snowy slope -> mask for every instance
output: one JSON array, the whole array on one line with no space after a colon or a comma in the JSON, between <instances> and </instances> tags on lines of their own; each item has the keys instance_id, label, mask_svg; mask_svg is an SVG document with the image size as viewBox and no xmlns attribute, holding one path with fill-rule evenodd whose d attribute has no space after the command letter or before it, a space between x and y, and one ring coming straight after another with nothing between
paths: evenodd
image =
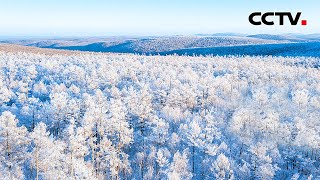
<instances>
[{"instance_id":1,"label":"snowy slope","mask_svg":"<svg viewBox=\"0 0 320 180\"><path fill-rule=\"evenodd\" d=\"M0 179L68 179L263 179L303 179L320 177L319 150L320 134L320 71L314 66L320 62L318 58L294 57L218 57L150 56L126 54L80 53L73 52L69 54L55 50L44 54L43 49L31 48L32 50L9 46L10 52L2 44L0 53Z\"/></svg>"},{"instance_id":2,"label":"snowy slope","mask_svg":"<svg viewBox=\"0 0 320 180\"><path fill-rule=\"evenodd\" d=\"M18 39L14 40L4 40L0 42L6 43L10 43L28 46L32 46L44 48L49 48L62 49L86 51L101 52L109 52L142 53L156 53L174 50L189 48L196 48L201 47L205 48L210 47L233 46L237 45L260 44L272 44L279 43L292 42L285 40L274 40L257 38L251 37L224 35L215 35L213 36L179 36L157 37L113 37L105 38L101 37L93 38L78 38L36 39L22 40Z\"/></svg>"},{"instance_id":3,"label":"snowy slope","mask_svg":"<svg viewBox=\"0 0 320 180\"><path fill-rule=\"evenodd\" d=\"M160 53L164 55L168 54L189 55L218 55L222 56L227 55L246 55L263 56L267 55L278 56L294 56L292 57L301 56L320 57L320 42L305 42L303 43L294 43L274 44L252 45L233 46L229 47L224 47L202 48L196 48L184 49L165 52Z\"/></svg>"},{"instance_id":4,"label":"snowy slope","mask_svg":"<svg viewBox=\"0 0 320 180\"><path fill-rule=\"evenodd\" d=\"M150 37L103 37L81 38L65 38L43 39L12 39L0 41L3 43L17 44L27 46L46 48L96 52L132 53L141 54L171 54L175 53L180 54L187 54L191 55L195 54L200 55L207 55L211 54L218 55L263 55L286 56L308 56L319 57L319 53L318 49L320 40L320 34L314 34L307 35L299 34L289 34L277 35L265 34L247 35L232 33L217 33L219 34L187 36Z\"/></svg>"}]
</instances>

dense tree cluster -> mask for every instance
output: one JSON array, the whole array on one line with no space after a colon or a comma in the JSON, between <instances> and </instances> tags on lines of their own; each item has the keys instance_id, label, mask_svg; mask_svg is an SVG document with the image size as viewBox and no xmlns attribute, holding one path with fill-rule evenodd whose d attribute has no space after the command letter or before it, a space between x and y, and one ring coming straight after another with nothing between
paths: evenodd
<instances>
[{"instance_id":1,"label":"dense tree cluster","mask_svg":"<svg viewBox=\"0 0 320 180\"><path fill-rule=\"evenodd\" d=\"M184 49L203 48L218 47L231 46L240 45L265 44L290 43L287 41L283 40L259 39L259 38L228 36L227 37L221 36L185 36L174 36L172 37L159 37L147 39L141 39L135 40L124 46L129 50L134 50L131 52L148 53L166 52L170 51ZM118 51L121 52L121 49Z\"/></svg>"},{"instance_id":2,"label":"dense tree cluster","mask_svg":"<svg viewBox=\"0 0 320 180\"><path fill-rule=\"evenodd\" d=\"M26 53L8 53L0 52L0 179L173 179L315 179L320 178L320 72L312 63L320 61L313 58L252 57L197 57L124 55L110 54L45 55Z\"/></svg>"},{"instance_id":3,"label":"dense tree cluster","mask_svg":"<svg viewBox=\"0 0 320 180\"><path fill-rule=\"evenodd\" d=\"M28 46L33 46L37 47L63 49L86 51L107 52L148 53L146 54L162 53L175 50L199 48L199 47L204 48L228 46L243 45L271 44L290 43L295 42L292 38L288 40L285 38L266 37L262 35L250 36L224 36L223 34L214 36L210 35L196 36L198 35L182 36L138 37L111 37L101 38L103 37L95 38L79 38L47 39L28 39L22 40L16 39L0 41L0 43L18 44ZM302 41L301 36L298 40Z\"/></svg>"}]
</instances>

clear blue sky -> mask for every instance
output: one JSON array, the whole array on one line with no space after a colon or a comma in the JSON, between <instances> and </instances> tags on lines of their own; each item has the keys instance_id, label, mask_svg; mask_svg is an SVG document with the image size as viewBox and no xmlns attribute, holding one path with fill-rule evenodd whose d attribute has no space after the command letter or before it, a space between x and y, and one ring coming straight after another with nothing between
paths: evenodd
<instances>
[{"instance_id":1,"label":"clear blue sky","mask_svg":"<svg viewBox=\"0 0 320 180\"><path fill-rule=\"evenodd\" d=\"M207 0L0 0L0 36L82 36L135 35L159 35L182 34L210 33L223 32L256 33L320 33L320 0ZM247 19L249 14L254 11L293 11L291 12L303 11L302 18L308 20L309 25L305 27L300 26L296 27L287 26L283 27L254 27L250 25Z\"/></svg>"}]
</instances>

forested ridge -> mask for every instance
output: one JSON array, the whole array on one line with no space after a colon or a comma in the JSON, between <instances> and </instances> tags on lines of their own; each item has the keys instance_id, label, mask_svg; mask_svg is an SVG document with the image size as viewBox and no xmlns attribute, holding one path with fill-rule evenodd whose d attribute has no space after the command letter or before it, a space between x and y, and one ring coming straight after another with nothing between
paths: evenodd
<instances>
[{"instance_id":1,"label":"forested ridge","mask_svg":"<svg viewBox=\"0 0 320 180\"><path fill-rule=\"evenodd\" d=\"M16 52L0 52L0 179L183 179L320 179L320 173L320 119L320 82L319 59L302 57L290 58L266 56L221 57L155 56L148 56L125 54L81 53L66 55L50 55Z\"/></svg>"}]
</instances>

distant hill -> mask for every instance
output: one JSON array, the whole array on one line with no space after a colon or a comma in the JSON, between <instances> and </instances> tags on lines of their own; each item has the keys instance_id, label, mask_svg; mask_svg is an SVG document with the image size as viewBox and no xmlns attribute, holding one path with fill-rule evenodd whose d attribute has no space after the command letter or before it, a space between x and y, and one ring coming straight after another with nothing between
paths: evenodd
<instances>
[{"instance_id":1,"label":"distant hill","mask_svg":"<svg viewBox=\"0 0 320 180\"><path fill-rule=\"evenodd\" d=\"M138 37L102 37L80 38L61 38L43 39L39 38L19 39L4 39L0 41L0 43L5 43L16 44L26 46L45 48L95 52L127 53L148 54L171 54L175 53L180 54L194 54L205 55L209 54L224 55L236 55L240 54L245 55L285 55L302 56L306 55L311 56L319 56L318 42L320 42L320 34L311 34L307 35L303 34L283 34L279 35L263 34L248 35L235 33L217 33L215 34L200 34L192 36L168 36L156 37L152 36Z\"/></svg>"},{"instance_id":2,"label":"distant hill","mask_svg":"<svg viewBox=\"0 0 320 180\"><path fill-rule=\"evenodd\" d=\"M291 56L296 57L301 56L316 57L320 57L320 42L306 42L304 43L293 43L275 44L253 45L247 45L227 47L200 48L186 49L177 50L165 52L162 53L162 55L170 54L187 55L218 55L222 56L227 55L243 55L266 56L270 55L275 56Z\"/></svg>"},{"instance_id":3,"label":"distant hill","mask_svg":"<svg viewBox=\"0 0 320 180\"><path fill-rule=\"evenodd\" d=\"M80 52L78 51L60 50L54 49L49 49L33 47L24 46L20 45L10 44L1 44L0 42L0 52L14 53L19 52L34 53L38 54L53 55L68 55L77 54Z\"/></svg>"},{"instance_id":4,"label":"distant hill","mask_svg":"<svg viewBox=\"0 0 320 180\"><path fill-rule=\"evenodd\" d=\"M97 38L72 38L50 39L5 40L0 41L0 42L5 43L17 44L27 46L31 46L45 48L63 49L72 50L86 51L101 52L115 52L138 53L157 53L181 49L192 48L198 48L217 47L241 45L258 44L269 44L290 42L286 40L278 40L254 38L254 37L237 36L236 34L214 34L216 35L200 36L179 36L157 37L119 37Z\"/></svg>"},{"instance_id":5,"label":"distant hill","mask_svg":"<svg viewBox=\"0 0 320 180\"><path fill-rule=\"evenodd\" d=\"M190 48L197 48L220 47L240 45L259 44L269 44L278 43L278 41L270 40L265 40L248 37L162 37L160 38L152 38L142 39L128 40L121 42L114 43L108 42L101 42L93 43L85 45L69 46L46 46L51 48L64 49L85 51L104 52L114 52L137 53L158 53L175 50ZM282 42L287 42L286 40Z\"/></svg>"},{"instance_id":6,"label":"distant hill","mask_svg":"<svg viewBox=\"0 0 320 180\"><path fill-rule=\"evenodd\" d=\"M282 41L284 40L292 42L300 42L307 41L307 39L301 37L301 38L295 36L285 35L278 35L262 34L259 34L255 35L250 35L246 37L258 38L257 39L273 40Z\"/></svg>"}]
</instances>

